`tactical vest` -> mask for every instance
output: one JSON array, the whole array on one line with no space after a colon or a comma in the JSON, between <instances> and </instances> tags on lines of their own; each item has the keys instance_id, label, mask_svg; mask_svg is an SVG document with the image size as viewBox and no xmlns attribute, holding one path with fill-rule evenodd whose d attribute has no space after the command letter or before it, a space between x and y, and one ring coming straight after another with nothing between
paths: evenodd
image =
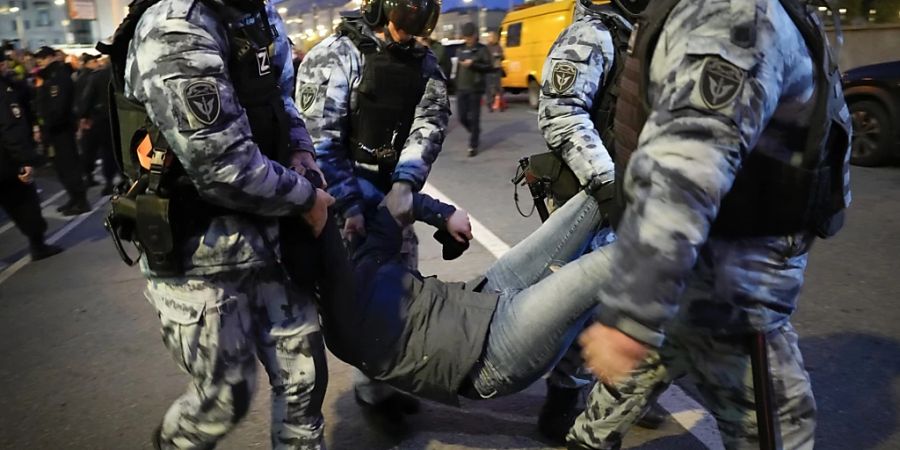
<instances>
[{"instance_id":1,"label":"tactical vest","mask_svg":"<svg viewBox=\"0 0 900 450\"><path fill-rule=\"evenodd\" d=\"M362 33L353 20L345 20L338 29L338 33L349 38L360 51L364 59L363 73L356 93L356 104L351 112L349 141L351 158L358 163L378 166L378 175L372 181L382 190L389 191L393 173L410 132L415 116L415 110L424 95L427 80L423 72L426 50L416 46L405 48L397 43L380 44L373 38Z\"/></svg>"},{"instance_id":2,"label":"tactical vest","mask_svg":"<svg viewBox=\"0 0 900 450\"><path fill-rule=\"evenodd\" d=\"M849 122L840 120L840 113L844 105L840 87L840 74L821 29L813 20L804 3L797 0L781 0L782 5L798 28L812 56L815 73L815 102L808 134L797 153L802 163L794 165L757 151L751 152L744 160L732 188L722 201L719 213L712 227L711 234L726 237L777 236L809 231L823 237L833 236L843 224L844 196L844 162L849 146ZM667 18L679 0L659 0L651 3L640 19L634 33L621 80L614 121L617 204L619 211L612 219L616 225L626 204L623 186L625 171L631 155L638 148L638 138L650 112L647 94L652 53ZM746 43L748 39L755 39L755 29L736 26L732 31L732 41Z\"/></svg>"},{"instance_id":3,"label":"tactical vest","mask_svg":"<svg viewBox=\"0 0 900 450\"><path fill-rule=\"evenodd\" d=\"M252 132L252 138L263 154L271 159L285 162L289 154L289 136L290 120L285 110L280 85L280 68L272 64L276 31L269 25L265 8L249 13L208 0L201 0L215 13L226 28L230 45L229 72L238 101L245 110ZM183 177L183 172L160 131L150 120L143 105L131 101L124 96L124 74L128 48L142 14L160 0L140 0L131 5L128 15L116 31L111 44L98 44L98 50L110 56L113 73L110 88L111 112L116 153L123 173L134 182L150 172L150 191L160 190L165 195L172 196L175 188L182 195L181 189L192 184L178 179ZM151 161L159 153L164 153L163 167L146 168L146 159Z\"/></svg>"},{"instance_id":4,"label":"tactical vest","mask_svg":"<svg viewBox=\"0 0 900 450\"><path fill-rule=\"evenodd\" d=\"M137 25L144 12L160 0L137 0L130 5L129 13L117 30L110 44L98 43L98 51L110 56L112 71L110 87L110 117L117 162L130 184L129 192L111 197L111 211L105 223L123 260L131 266L138 260L125 253L121 241L133 242L145 257L149 268L159 276L177 276L183 274L181 244L186 237L206 228L212 217L239 213L206 202L202 199L160 131L150 120L143 105L131 101L124 96L124 81L127 53ZM279 85L280 69L272 64L276 32L268 22L267 12L261 7L252 11L244 11L207 0L198 0L205 3L217 16L226 29L230 48L228 60L229 73L238 101L244 109L251 128L253 140L266 157L286 163L290 152L289 130L290 124Z\"/></svg>"},{"instance_id":5,"label":"tactical vest","mask_svg":"<svg viewBox=\"0 0 900 450\"><path fill-rule=\"evenodd\" d=\"M613 58L613 63L604 77L603 85L598 89L592 104L591 118L595 128L599 133L604 144L611 157L615 158L615 136L614 121L616 106L620 91L620 87L617 81L621 78L628 52L630 38L632 31L628 24L622 23L624 19L600 12L594 12L610 32L612 39L614 53Z\"/></svg>"}]
</instances>

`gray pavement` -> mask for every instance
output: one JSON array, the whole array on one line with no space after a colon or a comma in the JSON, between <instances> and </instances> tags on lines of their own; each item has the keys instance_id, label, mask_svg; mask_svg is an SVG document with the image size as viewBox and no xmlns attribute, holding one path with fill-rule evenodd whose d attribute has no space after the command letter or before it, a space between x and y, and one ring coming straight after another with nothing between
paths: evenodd
<instances>
[{"instance_id":1,"label":"gray pavement","mask_svg":"<svg viewBox=\"0 0 900 450\"><path fill-rule=\"evenodd\" d=\"M187 378L179 372L162 346L155 312L143 298L140 273L121 264L102 230L102 209L60 238L67 251L51 259L26 265L0 284L0 449L150 449L148 437L170 402L186 387ZM795 322L803 338L801 344L815 386L820 412L817 449L900 449L900 325L898 260L900 253L900 169L854 169L854 202L845 231L835 240L819 242L814 250L800 311ZM421 413L411 418L414 433L400 440L376 434L362 420L353 399L349 367L331 357L329 386L325 406L328 446L333 449L550 449L535 431L535 418L545 391L540 381L520 394L484 402L465 401L461 410L428 402ZM517 158L545 148L536 129L536 116L521 104L515 104L503 114L484 114L483 152L476 158L465 157L465 132L454 122L444 150L430 179L433 186L461 205L506 244L513 245L539 225L536 217L520 218L512 202L512 178ZM422 270L450 280L463 280L485 269L495 257L477 243L464 258L450 263L441 261L429 230L421 228ZM219 446L224 449L268 448L268 390L261 370L259 388L247 419ZM659 431L634 430L625 443L629 449L701 449L707 447L673 419ZM0 280L25 253L25 241L14 228L0 232ZM46 200L60 189L49 172L39 176ZM51 235L69 223L61 218L51 218ZM65 199L60 197L46 206L49 215ZM527 192L520 193L523 210L529 208Z\"/></svg>"}]
</instances>

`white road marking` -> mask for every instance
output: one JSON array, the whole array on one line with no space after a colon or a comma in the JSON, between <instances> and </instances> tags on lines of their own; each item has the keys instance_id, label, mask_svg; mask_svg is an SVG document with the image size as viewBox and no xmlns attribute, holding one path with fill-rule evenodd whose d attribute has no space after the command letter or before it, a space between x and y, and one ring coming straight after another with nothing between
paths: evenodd
<instances>
[{"instance_id":1,"label":"white road marking","mask_svg":"<svg viewBox=\"0 0 900 450\"><path fill-rule=\"evenodd\" d=\"M717 450L724 449L714 418L698 403L692 399L679 387L674 384L660 396L659 403L671 416L677 422L710 450ZM493 255L498 258L508 251L511 247L493 233L470 214L474 240L484 247ZM458 204L427 182L421 192L451 204ZM484 412L478 410L479 415Z\"/></svg>"},{"instance_id":2,"label":"white road marking","mask_svg":"<svg viewBox=\"0 0 900 450\"><path fill-rule=\"evenodd\" d=\"M109 196L102 196L93 204L90 211L74 217L64 226L46 240L47 244L54 244L74 229L88 218L104 204ZM28 264L31 260L30 254L21 258L7 267L0 274L0 284L4 283L9 278Z\"/></svg>"},{"instance_id":3,"label":"white road marking","mask_svg":"<svg viewBox=\"0 0 900 450\"><path fill-rule=\"evenodd\" d=\"M46 216L43 210L47 208L48 205L65 194L65 191L60 191L55 194L41 203L42 213ZM0 228L0 234L2 234L15 226L11 220Z\"/></svg>"}]
</instances>

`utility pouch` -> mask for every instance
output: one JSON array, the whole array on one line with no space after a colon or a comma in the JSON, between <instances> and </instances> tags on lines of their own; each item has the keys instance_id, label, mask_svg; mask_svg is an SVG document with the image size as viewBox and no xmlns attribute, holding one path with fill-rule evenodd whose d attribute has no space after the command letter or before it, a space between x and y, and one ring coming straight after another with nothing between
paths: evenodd
<instances>
[{"instance_id":1,"label":"utility pouch","mask_svg":"<svg viewBox=\"0 0 900 450\"><path fill-rule=\"evenodd\" d=\"M545 183L549 194L558 207L579 193L581 189L580 183L574 173L559 156L551 152L547 152L529 156L528 161L528 168L526 174L526 183Z\"/></svg>"},{"instance_id":2,"label":"utility pouch","mask_svg":"<svg viewBox=\"0 0 900 450\"><path fill-rule=\"evenodd\" d=\"M146 257L147 263L150 269L159 276L176 276L183 274L181 256L176 246L177 242L172 222L172 210L170 200L153 195L138 195L136 199L136 234Z\"/></svg>"}]
</instances>

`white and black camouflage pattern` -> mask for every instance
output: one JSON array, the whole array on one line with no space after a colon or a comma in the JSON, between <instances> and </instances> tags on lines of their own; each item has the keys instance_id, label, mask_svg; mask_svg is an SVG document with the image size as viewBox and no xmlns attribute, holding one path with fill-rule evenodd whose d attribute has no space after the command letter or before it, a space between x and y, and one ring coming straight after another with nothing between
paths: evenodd
<instances>
[{"instance_id":1,"label":"white and black camouflage pattern","mask_svg":"<svg viewBox=\"0 0 900 450\"><path fill-rule=\"evenodd\" d=\"M349 37L334 35L317 44L304 58L298 70L297 97L302 113L313 139L319 163L325 175L329 193L335 197L339 211L345 218L360 213L363 209L363 194L355 173L361 169L377 173L377 167L354 162L349 156L350 116L356 105L356 91L363 75L364 57ZM416 108L413 123L393 175L393 181L408 181L417 192L424 185L433 164L440 153L447 129L450 113L446 82L433 53L428 49L424 63L423 74L427 79L424 95ZM369 29L363 26L365 33L374 39L380 39Z\"/></svg>"},{"instance_id":2,"label":"white and black camouflage pattern","mask_svg":"<svg viewBox=\"0 0 900 450\"><path fill-rule=\"evenodd\" d=\"M196 0L163 0L147 10L139 22L129 48L125 75L125 96L145 105L149 117L161 131L203 199L215 205L273 219L250 220L233 216L215 217L204 233L189 238L184 247L186 275L199 275L263 265L277 250L266 246L259 230L265 230L271 243L278 242L275 216L297 215L308 209L315 197L313 188L303 177L264 156L252 139L249 123L237 99L226 62L230 51L225 29L207 5ZM313 151L311 140L292 98L293 74L290 45L283 23L271 6L267 6L270 22L279 34L275 42L272 62L280 67L285 108L293 122L290 132L292 148L299 151ZM195 96L202 88L212 88L217 95Z\"/></svg>"},{"instance_id":3,"label":"white and black camouflage pattern","mask_svg":"<svg viewBox=\"0 0 900 450\"><path fill-rule=\"evenodd\" d=\"M744 159L751 152L762 152L789 162L803 149L807 128L825 126L811 122L816 82L809 49L779 0L719 0L702 2L680 1L669 15L652 57L649 78L650 115L623 180L628 205L617 232L617 241L609 249L611 265L610 281L600 291L600 320L652 345L661 346L629 379L612 390L599 385L568 438L590 448L613 448L630 421L650 396L673 377L686 373L696 376L728 448L756 448L756 428L748 356L743 338L757 331L769 332L769 353L784 448L812 449L815 423L815 402L789 320L796 308L813 239L811 231L784 236L725 239L708 233ZM756 32L752 45L732 43L731 27L751 23ZM849 204L849 173L845 166L845 204ZM850 116L845 105L838 119L847 122Z\"/></svg>"},{"instance_id":4,"label":"white and black camouflage pattern","mask_svg":"<svg viewBox=\"0 0 900 450\"><path fill-rule=\"evenodd\" d=\"M580 2L576 8L580 16L561 33L551 48L543 69L538 124L550 149L561 155L583 186L594 180L604 184L614 181L614 166L613 161L594 125L591 114L598 92L605 87L615 59L615 49L612 36L599 14L614 14L610 11L596 12L585 12ZM622 18L621 23L628 23Z\"/></svg>"},{"instance_id":5,"label":"white and black camouflage pattern","mask_svg":"<svg viewBox=\"0 0 900 450\"><path fill-rule=\"evenodd\" d=\"M192 377L188 391L171 406L163 420L156 443L162 448L210 448L245 415L255 386L256 358L264 363L272 389L272 449L324 449L321 404L327 378L323 345L311 293L300 293L277 265L277 217L302 214L315 200L314 188L303 177L264 156L252 139L250 124L237 98L227 64L231 50L225 28L207 4L197 0L162 0L144 12L128 50L124 91L128 98L144 105L151 121L158 127L204 201L241 213L214 217L208 226L188 238L183 246L185 273L182 277L157 278L144 264L143 269L148 278L147 297L156 308L162 321L163 339L179 366ZM280 68L285 110L291 118L290 143L292 150L314 152L311 141L292 99L293 75L290 45L282 22L270 4L266 5L269 21L278 33L270 62Z\"/></svg>"}]
</instances>

